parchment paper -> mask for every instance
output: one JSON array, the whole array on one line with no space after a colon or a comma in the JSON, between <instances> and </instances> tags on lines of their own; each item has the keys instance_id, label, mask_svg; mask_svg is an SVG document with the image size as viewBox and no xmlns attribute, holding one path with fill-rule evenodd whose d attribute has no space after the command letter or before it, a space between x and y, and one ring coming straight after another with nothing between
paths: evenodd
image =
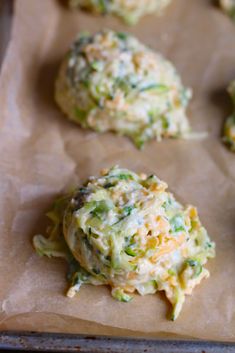
<instances>
[{"instance_id":1,"label":"parchment paper","mask_svg":"<svg viewBox=\"0 0 235 353\"><path fill-rule=\"evenodd\" d=\"M0 214L0 273L1 329L36 329L42 331L77 332L156 336L162 334L209 339L235 341L235 186L235 156L220 143L220 134L222 123L232 108L225 90L229 82L235 78L235 25L207 0L175 0L163 17L148 16L135 27L129 29L116 19L95 17L84 13L68 11L62 2L55 0L16 0L12 39L2 68L0 80ZM34 252L31 242L34 233L45 233L46 219L44 215L54 198L72 185L79 183L90 175L97 174L101 168L116 164L141 172L155 173L169 184L171 190L179 196L183 202L197 205L202 222L217 245L217 257L207 264L212 276L195 289L192 296L187 299L180 317L174 323L166 319L171 307L161 294L143 297L136 295L131 303L125 304L114 301L107 287L83 286L79 295L72 300L64 296L66 285L65 275L66 265L61 259L40 258ZM185 84L194 88L194 97L187 112L195 131L209 131L209 138L203 141L178 141L172 140L149 143L142 152L138 151L127 138L114 136L110 133L99 135L90 131L85 131L66 120L57 108L53 99L54 80L60 61L79 30L95 31L103 27L131 31L147 44L160 51L173 62L181 74Z\"/></svg>"}]
</instances>

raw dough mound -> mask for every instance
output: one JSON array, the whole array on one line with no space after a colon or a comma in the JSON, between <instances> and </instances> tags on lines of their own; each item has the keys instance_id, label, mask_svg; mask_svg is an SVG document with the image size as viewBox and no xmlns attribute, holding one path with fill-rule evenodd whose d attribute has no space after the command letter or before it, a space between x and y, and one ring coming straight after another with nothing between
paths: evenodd
<instances>
[{"instance_id":1,"label":"raw dough mound","mask_svg":"<svg viewBox=\"0 0 235 353\"><path fill-rule=\"evenodd\" d=\"M186 294L190 294L196 285L209 276L209 272L204 266L209 258L214 257L215 245L211 242L205 229L201 224L197 214L197 210L192 206L185 207L175 200L174 196L167 191L167 184L161 181L154 175L137 174L127 169L115 167L102 172L100 177L91 177L85 184L66 197L57 201L52 211L48 215L55 224L50 230L49 239L39 235L34 238L34 245L39 254L50 256L61 256L66 257L70 264L70 288L68 292L68 297L73 297L84 282L96 285L109 285L112 289L112 296L118 300L126 302L132 299L132 295L136 290L140 295L152 294L163 290L173 307L172 320L176 319L182 308Z\"/></svg>"},{"instance_id":2,"label":"raw dough mound","mask_svg":"<svg viewBox=\"0 0 235 353\"><path fill-rule=\"evenodd\" d=\"M138 147L142 147L145 142L152 139L160 140L164 137L172 137L177 138L189 136L190 129L185 111L191 96L191 90L184 87L176 70L172 64L159 54L142 44L134 37L125 33L106 30L93 35L86 34L80 35L63 61L56 84L56 101L66 115L72 120L85 128L90 128L99 132L112 131L122 135L130 136Z\"/></svg>"},{"instance_id":3,"label":"raw dough mound","mask_svg":"<svg viewBox=\"0 0 235 353\"><path fill-rule=\"evenodd\" d=\"M220 3L221 7L225 13L227 13L234 21L235 19L235 0L220 0Z\"/></svg>"},{"instance_id":4,"label":"raw dough mound","mask_svg":"<svg viewBox=\"0 0 235 353\"><path fill-rule=\"evenodd\" d=\"M143 16L152 13L160 13L172 0L70 0L70 7L80 7L92 12L102 14L113 14L123 19L126 23L131 24L135 24Z\"/></svg>"},{"instance_id":5,"label":"raw dough mound","mask_svg":"<svg viewBox=\"0 0 235 353\"><path fill-rule=\"evenodd\" d=\"M235 110L234 113L230 116L228 118L225 123L223 141L227 144L231 151L235 152ZM228 89L228 91L234 103L234 108L235 106L235 81L233 82L232 82Z\"/></svg>"}]
</instances>

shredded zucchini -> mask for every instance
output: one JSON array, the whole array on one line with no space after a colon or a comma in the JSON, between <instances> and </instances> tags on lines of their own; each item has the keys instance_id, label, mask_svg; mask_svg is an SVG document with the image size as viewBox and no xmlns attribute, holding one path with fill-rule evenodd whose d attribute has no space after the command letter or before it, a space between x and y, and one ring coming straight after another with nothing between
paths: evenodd
<instances>
[{"instance_id":1,"label":"shredded zucchini","mask_svg":"<svg viewBox=\"0 0 235 353\"><path fill-rule=\"evenodd\" d=\"M75 8L80 7L92 12L102 14L111 14L115 15L119 17L128 24L132 25L136 24L141 17L148 14L153 13L161 13L164 8L172 1L170 0L70 0L69 4L71 8Z\"/></svg>"},{"instance_id":2,"label":"shredded zucchini","mask_svg":"<svg viewBox=\"0 0 235 353\"><path fill-rule=\"evenodd\" d=\"M99 132L110 131L130 137L138 148L142 148L146 142L154 139L159 141L163 138L189 138L193 137L186 113L186 109L192 94L191 90L184 87L178 74L173 65L159 54L142 44L134 37L125 33L105 30L94 35L83 33L74 43L69 53L63 61L56 84L55 98L60 108L71 120L85 128L89 128Z\"/></svg>"},{"instance_id":3,"label":"shredded zucchini","mask_svg":"<svg viewBox=\"0 0 235 353\"><path fill-rule=\"evenodd\" d=\"M57 201L49 215L53 225L49 230L48 238L38 235L34 237L34 246L40 255L65 257L69 264L68 278L69 284L68 296L73 297L80 289L81 285L88 283L95 285L107 285L111 287L113 297L122 302L127 302L131 300L135 291L143 295L152 294L163 290L173 307L172 319L176 319L181 311L186 294L191 294L193 288L204 278L208 277L209 273L205 268L206 261L215 256L215 245L210 239L205 229L201 224L196 209L192 206L183 207L167 189L167 184L163 182L153 175L147 176L143 174L139 175L126 169L115 167L102 172L100 177L92 177L82 186L66 197Z\"/></svg>"},{"instance_id":4,"label":"shredded zucchini","mask_svg":"<svg viewBox=\"0 0 235 353\"><path fill-rule=\"evenodd\" d=\"M225 13L229 15L231 18L231 19L235 21L235 0L220 0L220 3L221 7Z\"/></svg>"},{"instance_id":5,"label":"shredded zucchini","mask_svg":"<svg viewBox=\"0 0 235 353\"><path fill-rule=\"evenodd\" d=\"M223 137L223 141L228 147L232 152L235 152L235 81L231 83L228 89L228 91L234 104L234 113L230 116L227 119L224 126Z\"/></svg>"}]
</instances>

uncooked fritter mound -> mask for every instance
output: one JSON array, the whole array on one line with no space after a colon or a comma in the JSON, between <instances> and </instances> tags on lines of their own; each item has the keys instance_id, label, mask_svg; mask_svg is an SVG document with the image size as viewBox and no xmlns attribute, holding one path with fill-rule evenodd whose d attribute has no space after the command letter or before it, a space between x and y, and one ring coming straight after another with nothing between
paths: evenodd
<instances>
[{"instance_id":1,"label":"uncooked fritter mound","mask_svg":"<svg viewBox=\"0 0 235 353\"><path fill-rule=\"evenodd\" d=\"M228 118L225 123L224 129L224 133L223 140L225 144L229 147L231 151L235 152L235 81L231 83L228 89L228 91L233 101L234 105L234 113L230 116Z\"/></svg>"},{"instance_id":2,"label":"uncooked fritter mound","mask_svg":"<svg viewBox=\"0 0 235 353\"><path fill-rule=\"evenodd\" d=\"M224 11L226 13L234 20L235 20L235 0L220 0L220 3L221 7Z\"/></svg>"},{"instance_id":3,"label":"uncooked fritter mound","mask_svg":"<svg viewBox=\"0 0 235 353\"><path fill-rule=\"evenodd\" d=\"M70 6L73 8L80 7L92 12L103 14L113 14L123 19L126 23L131 24L135 24L143 16L152 13L160 13L172 0L70 0Z\"/></svg>"},{"instance_id":4,"label":"uncooked fritter mound","mask_svg":"<svg viewBox=\"0 0 235 353\"><path fill-rule=\"evenodd\" d=\"M34 245L40 255L66 257L70 264L70 288L68 292L69 297L74 296L84 282L96 285L111 285L113 298L126 302L132 299L132 295L136 290L140 295L152 294L163 290L173 307L172 320L176 319L182 308L186 294L190 294L196 285L209 276L209 272L204 266L209 258L214 257L215 251L215 245L211 242L205 229L201 224L197 214L197 210L192 206L185 207L175 200L174 196L167 191L167 184L163 182L153 175L147 176L143 174L139 175L129 170L115 167L108 170L103 171L100 177L91 177L85 184L66 197L57 201L53 209L48 215L54 223L49 232L49 239L39 235L34 238Z\"/></svg>"},{"instance_id":5,"label":"uncooked fritter mound","mask_svg":"<svg viewBox=\"0 0 235 353\"><path fill-rule=\"evenodd\" d=\"M63 61L56 84L56 101L66 115L72 120L85 128L90 128L100 132L111 131L131 137L137 146L141 147L147 141L153 139L161 140L162 137L172 137L176 138L187 137L191 131L185 112L188 102L191 97L191 91L183 86L180 78L172 64L157 53L142 44L135 38L125 33L116 32L105 30L94 35L84 34L77 39Z\"/></svg>"}]
</instances>

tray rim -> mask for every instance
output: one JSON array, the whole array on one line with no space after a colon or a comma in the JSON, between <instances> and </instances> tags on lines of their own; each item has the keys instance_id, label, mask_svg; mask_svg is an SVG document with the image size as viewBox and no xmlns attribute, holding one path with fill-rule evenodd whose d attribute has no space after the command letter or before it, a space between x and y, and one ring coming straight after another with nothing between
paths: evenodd
<instances>
[{"instance_id":1,"label":"tray rim","mask_svg":"<svg viewBox=\"0 0 235 353\"><path fill-rule=\"evenodd\" d=\"M2 64L10 38L11 34L11 27L12 23L13 11L14 0L1 0L0 7L0 70Z\"/></svg>"},{"instance_id":2,"label":"tray rim","mask_svg":"<svg viewBox=\"0 0 235 353\"><path fill-rule=\"evenodd\" d=\"M47 333L22 331L2 331L0 334L0 350L15 350L34 351L72 352L76 351L90 353L140 353L144 352L149 353L235 353L235 343L231 342L226 342L199 340L186 340L150 339L136 338L118 337L77 334Z\"/></svg>"}]
</instances>

